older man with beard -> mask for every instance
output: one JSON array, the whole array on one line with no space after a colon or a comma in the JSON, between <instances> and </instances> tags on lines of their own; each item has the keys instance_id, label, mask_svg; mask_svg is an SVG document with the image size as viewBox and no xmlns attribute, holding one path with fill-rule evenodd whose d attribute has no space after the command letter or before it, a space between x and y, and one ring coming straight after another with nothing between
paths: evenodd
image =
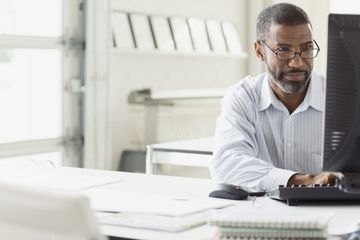
<instances>
[{"instance_id":1,"label":"older man with beard","mask_svg":"<svg viewBox=\"0 0 360 240\"><path fill-rule=\"evenodd\" d=\"M264 9L257 18L257 39L254 43L255 52L257 56L264 64L267 72L255 77L247 77L229 89L222 102L222 110L217 122L214 155L210 168L213 177L218 181L246 187L259 191L269 191L281 185L291 184L304 185L333 183L337 173L321 172L322 166L321 156L322 150L323 122L325 103L325 78L313 72L313 60L321 49L313 38L311 23L306 13L300 8L294 5L286 3L280 3Z\"/></svg>"}]
</instances>

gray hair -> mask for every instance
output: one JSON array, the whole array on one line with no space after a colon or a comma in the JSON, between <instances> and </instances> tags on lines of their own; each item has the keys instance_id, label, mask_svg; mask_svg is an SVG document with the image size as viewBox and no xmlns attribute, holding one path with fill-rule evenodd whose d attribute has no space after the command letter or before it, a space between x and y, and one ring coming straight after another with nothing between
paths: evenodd
<instances>
[{"instance_id":1,"label":"gray hair","mask_svg":"<svg viewBox=\"0 0 360 240\"><path fill-rule=\"evenodd\" d=\"M257 18L257 41L264 40L269 32L271 24L277 24L289 26L294 26L302 24L311 24L310 20L308 16L304 10L299 7L292 4L286 3L280 3L268 7L261 11Z\"/></svg>"}]
</instances>

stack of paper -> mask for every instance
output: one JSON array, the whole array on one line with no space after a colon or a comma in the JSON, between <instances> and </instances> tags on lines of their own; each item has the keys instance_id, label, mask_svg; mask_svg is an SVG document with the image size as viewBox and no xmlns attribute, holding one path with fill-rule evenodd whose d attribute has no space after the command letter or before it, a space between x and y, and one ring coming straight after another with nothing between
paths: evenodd
<instances>
[{"instance_id":1,"label":"stack of paper","mask_svg":"<svg viewBox=\"0 0 360 240\"><path fill-rule=\"evenodd\" d=\"M228 201L213 199L202 199L184 198L153 194L149 194L136 192L99 189L88 189L81 192L90 198L92 208L98 211L115 213L113 214L104 216L99 218L99 222L103 224L158 230L170 232L177 232L200 225L206 224L209 214L212 209L223 208L234 204Z\"/></svg>"},{"instance_id":2,"label":"stack of paper","mask_svg":"<svg viewBox=\"0 0 360 240\"><path fill-rule=\"evenodd\" d=\"M126 191L119 191L100 189L94 189L96 188L82 191L83 194L89 197L93 209L106 212L125 212L138 213L162 215L167 216L180 217L210 209L222 208L233 205L232 202L213 199L201 199L179 198L154 194L150 194Z\"/></svg>"},{"instance_id":3,"label":"stack of paper","mask_svg":"<svg viewBox=\"0 0 360 240\"><path fill-rule=\"evenodd\" d=\"M204 211L202 212L188 215L180 217L166 216L153 214L135 213L126 212L122 213L115 213L98 219L99 223L104 224L120 226L139 228L149 229L170 232L178 232L194 227L201 225L206 224L207 219L210 214L209 211Z\"/></svg>"},{"instance_id":4,"label":"stack of paper","mask_svg":"<svg viewBox=\"0 0 360 240\"><path fill-rule=\"evenodd\" d=\"M325 239L328 237L327 226L332 214L328 213L314 214L295 212L284 213L280 212L256 212L239 212L227 210L210 217L208 221L210 225L218 226L221 238L222 239L275 239Z\"/></svg>"}]
</instances>

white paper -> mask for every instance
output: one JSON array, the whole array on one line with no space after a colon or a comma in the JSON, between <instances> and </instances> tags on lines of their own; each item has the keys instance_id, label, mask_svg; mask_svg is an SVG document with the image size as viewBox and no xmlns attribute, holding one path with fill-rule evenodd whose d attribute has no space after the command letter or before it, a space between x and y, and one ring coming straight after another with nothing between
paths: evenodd
<instances>
[{"instance_id":1,"label":"white paper","mask_svg":"<svg viewBox=\"0 0 360 240\"><path fill-rule=\"evenodd\" d=\"M207 20L206 23L207 28L210 42L212 51L216 52L223 53L227 52L227 49L225 40L221 25L221 23L217 21L211 20Z\"/></svg>"},{"instance_id":2,"label":"white paper","mask_svg":"<svg viewBox=\"0 0 360 240\"><path fill-rule=\"evenodd\" d=\"M170 21L175 41L176 47L177 50L182 51L189 52L193 51L193 48L188 25L186 21L186 19L177 17L173 18L171 18Z\"/></svg>"},{"instance_id":3,"label":"white paper","mask_svg":"<svg viewBox=\"0 0 360 240\"><path fill-rule=\"evenodd\" d=\"M114 37L115 45L116 48L125 48L129 49L130 48L134 48L134 44L129 21L128 22L128 17L126 13L118 12L114 12L113 11L111 21L112 19L111 25L112 23L112 29Z\"/></svg>"},{"instance_id":4,"label":"white paper","mask_svg":"<svg viewBox=\"0 0 360 240\"><path fill-rule=\"evenodd\" d=\"M192 18L188 18L190 19L188 20L192 38L193 40L195 51L200 52L210 52L210 48L209 41L207 34L206 27L205 23L203 19Z\"/></svg>"},{"instance_id":5,"label":"white paper","mask_svg":"<svg viewBox=\"0 0 360 240\"><path fill-rule=\"evenodd\" d=\"M98 223L119 226L123 226L139 228L151 229L156 230L172 232L177 232L185 230L200 225L205 224L210 213L209 211L205 211L198 213L189 215L182 217L175 217L159 215L138 213L114 213L107 216L98 218Z\"/></svg>"},{"instance_id":6,"label":"white paper","mask_svg":"<svg viewBox=\"0 0 360 240\"><path fill-rule=\"evenodd\" d=\"M141 49L145 49L150 50L155 48L155 47L150 27L150 24L148 20L148 16L141 14L130 14L130 17L136 45L136 48Z\"/></svg>"},{"instance_id":7,"label":"white paper","mask_svg":"<svg viewBox=\"0 0 360 240\"><path fill-rule=\"evenodd\" d=\"M228 22L223 22L222 24L224 35L226 40L227 46L230 52L233 53L238 54L242 52L242 49L239 37L235 27L232 23Z\"/></svg>"},{"instance_id":8,"label":"white paper","mask_svg":"<svg viewBox=\"0 0 360 240\"><path fill-rule=\"evenodd\" d=\"M83 190L82 193L89 197L92 208L98 211L117 212L127 212L136 213L153 214L169 216L183 216L209 209L220 208L232 205L234 204L230 202L216 199L199 199L177 198L166 196L156 195L123 191L96 189Z\"/></svg>"},{"instance_id":9,"label":"white paper","mask_svg":"<svg viewBox=\"0 0 360 240\"><path fill-rule=\"evenodd\" d=\"M150 18L155 39L156 43L158 49L163 50L175 50L174 41L172 37L172 36L170 28L169 23L166 17L160 16L151 16Z\"/></svg>"}]
</instances>

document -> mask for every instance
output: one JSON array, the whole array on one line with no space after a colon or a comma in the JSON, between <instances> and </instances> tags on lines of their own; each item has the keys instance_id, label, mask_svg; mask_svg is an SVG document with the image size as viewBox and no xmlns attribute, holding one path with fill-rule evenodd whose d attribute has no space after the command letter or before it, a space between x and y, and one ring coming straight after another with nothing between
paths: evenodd
<instances>
[{"instance_id":1,"label":"document","mask_svg":"<svg viewBox=\"0 0 360 240\"><path fill-rule=\"evenodd\" d=\"M211 213L211 210L180 217L175 217L159 215L138 213L113 213L108 215L104 217L99 217L98 222L102 224L131 227L149 229L162 231L173 232L178 232L201 225L205 224L208 218Z\"/></svg>"},{"instance_id":2,"label":"document","mask_svg":"<svg viewBox=\"0 0 360 240\"><path fill-rule=\"evenodd\" d=\"M82 191L82 193L89 197L92 208L97 211L114 212L122 212L137 213L152 214L178 217L203 211L203 210L221 208L233 205L233 203L219 199L202 199L178 198L169 196L132 192L102 189L90 189Z\"/></svg>"}]
</instances>

